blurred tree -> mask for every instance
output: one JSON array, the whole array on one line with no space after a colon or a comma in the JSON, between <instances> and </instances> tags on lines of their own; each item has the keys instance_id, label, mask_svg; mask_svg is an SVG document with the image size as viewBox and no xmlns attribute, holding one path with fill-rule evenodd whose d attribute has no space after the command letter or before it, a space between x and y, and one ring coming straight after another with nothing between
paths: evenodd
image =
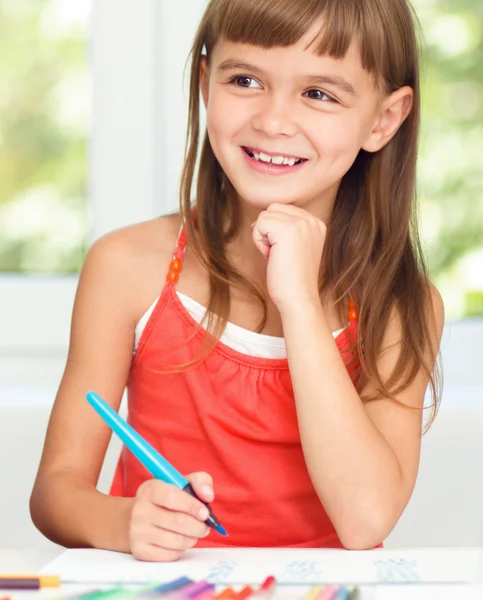
<instances>
[{"instance_id":1,"label":"blurred tree","mask_svg":"<svg viewBox=\"0 0 483 600\"><path fill-rule=\"evenodd\" d=\"M483 4L480 0L414 0L414 5L423 29L423 100L422 133L419 169L423 238L426 244L431 275L447 294L450 314L465 312L465 287L472 285L483 288L483 263L471 274L472 284L470 284L469 264L461 259L483 247ZM475 303L472 299L470 313L477 314ZM483 315L483 304L478 312Z\"/></svg>"},{"instance_id":2,"label":"blurred tree","mask_svg":"<svg viewBox=\"0 0 483 600\"><path fill-rule=\"evenodd\" d=\"M0 182L0 272L78 272L86 245L86 144L89 83L86 55L86 21L69 22L68 14L62 14L60 3L49 0L0 0Z\"/></svg>"}]
</instances>

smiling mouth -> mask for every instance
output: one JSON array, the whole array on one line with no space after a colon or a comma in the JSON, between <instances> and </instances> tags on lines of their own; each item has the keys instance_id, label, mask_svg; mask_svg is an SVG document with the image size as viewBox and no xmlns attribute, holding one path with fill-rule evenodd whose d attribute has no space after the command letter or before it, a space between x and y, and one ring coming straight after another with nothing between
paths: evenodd
<instances>
[{"instance_id":1,"label":"smiling mouth","mask_svg":"<svg viewBox=\"0 0 483 600\"><path fill-rule=\"evenodd\" d=\"M258 162L265 164L271 164L277 166L295 166L307 162L308 159L293 157L294 156L276 155L272 156L264 153L263 151L259 152L246 147L242 147L246 154Z\"/></svg>"}]
</instances>

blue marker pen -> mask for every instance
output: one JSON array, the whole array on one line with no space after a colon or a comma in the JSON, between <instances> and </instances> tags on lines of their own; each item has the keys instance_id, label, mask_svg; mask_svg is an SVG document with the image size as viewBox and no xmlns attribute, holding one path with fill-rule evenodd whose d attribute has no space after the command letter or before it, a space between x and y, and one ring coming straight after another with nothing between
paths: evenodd
<instances>
[{"instance_id":1,"label":"blue marker pen","mask_svg":"<svg viewBox=\"0 0 483 600\"><path fill-rule=\"evenodd\" d=\"M89 392L86 396L87 400L132 453L155 478L176 486L201 501L209 509L210 514L205 523L223 535L228 535L213 513L209 505L198 497L188 480L184 477L125 421L95 392Z\"/></svg>"}]
</instances>

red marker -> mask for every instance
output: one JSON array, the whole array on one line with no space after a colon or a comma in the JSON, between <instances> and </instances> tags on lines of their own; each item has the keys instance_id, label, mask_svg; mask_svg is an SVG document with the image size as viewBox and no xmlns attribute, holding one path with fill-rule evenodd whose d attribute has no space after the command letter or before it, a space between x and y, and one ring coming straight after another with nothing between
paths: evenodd
<instances>
[{"instance_id":1,"label":"red marker","mask_svg":"<svg viewBox=\"0 0 483 600\"><path fill-rule=\"evenodd\" d=\"M266 578L266 579L261 585L260 587L260 591L267 591L274 587L276 583L276 581L275 577L271 576L270 576Z\"/></svg>"},{"instance_id":2,"label":"red marker","mask_svg":"<svg viewBox=\"0 0 483 600\"><path fill-rule=\"evenodd\" d=\"M269 575L261 585L259 589L255 591L254 596L257 598L262 598L271 596L271 595L275 589L276 581L275 577Z\"/></svg>"},{"instance_id":3,"label":"red marker","mask_svg":"<svg viewBox=\"0 0 483 600\"><path fill-rule=\"evenodd\" d=\"M241 591L236 594L236 600L245 600L249 598L249 597L253 595L254 591L252 587L248 585L248 586L243 587Z\"/></svg>"}]
</instances>

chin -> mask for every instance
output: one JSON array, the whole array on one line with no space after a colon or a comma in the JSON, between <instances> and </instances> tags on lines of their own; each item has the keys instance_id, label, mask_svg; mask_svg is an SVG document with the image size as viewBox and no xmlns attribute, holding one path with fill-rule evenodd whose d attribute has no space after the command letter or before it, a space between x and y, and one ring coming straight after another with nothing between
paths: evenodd
<instances>
[{"instance_id":1,"label":"chin","mask_svg":"<svg viewBox=\"0 0 483 600\"><path fill-rule=\"evenodd\" d=\"M240 192L239 197L242 202L250 207L265 211L271 204L276 203L287 205L296 205L300 206L304 204L305 201L299 197L288 197L274 194L270 196L267 195L255 196L251 194L241 194Z\"/></svg>"}]
</instances>

